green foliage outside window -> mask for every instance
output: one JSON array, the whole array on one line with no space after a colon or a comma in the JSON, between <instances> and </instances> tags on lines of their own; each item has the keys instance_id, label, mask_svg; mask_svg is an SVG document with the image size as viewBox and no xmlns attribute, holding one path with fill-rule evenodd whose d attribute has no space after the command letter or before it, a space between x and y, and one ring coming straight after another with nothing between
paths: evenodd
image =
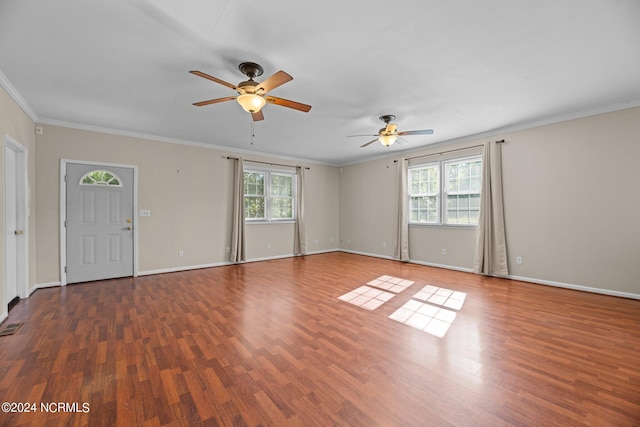
<instances>
[{"instance_id":1,"label":"green foliage outside window","mask_svg":"<svg viewBox=\"0 0 640 427\"><path fill-rule=\"evenodd\" d=\"M477 225L479 220L482 177L482 162L480 157L470 157L470 158L441 161L410 168L408 177L409 191L409 222L413 223L436 224L468 225ZM439 176L443 175L442 184ZM441 207L441 201L446 205Z\"/></svg>"},{"instance_id":2,"label":"green foliage outside window","mask_svg":"<svg viewBox=\"0 0 640 427\"><path fill-rule=\"evenodd\" d=\"M294 175L269 171L244 171L244 198L245 218L249 220L271 220L294 219Z\"/></svg>"},{"instance_id":3,"label":"green foliage outside window","mask_svg":"<svg viewBox=\"0 0 640 427\"><path fill-rule=\"evenodd\" d=\"M245 218L250 219L261 219L265 218L264 181L264 173L252 172L244 172L244 200Z\"/></svg>"},{"instance_id":4,"label":"green foliage outside window","mask_svg":"<svg viewBox=\"0 0 640 427\"><path fill-rule=\"evenodd\" d=\"M80 183L83 185L94 185L117 186L123 186L119 178L110 172L105 170L95 170L85 174L81 179Z\"/></svg>"}]
</instances>

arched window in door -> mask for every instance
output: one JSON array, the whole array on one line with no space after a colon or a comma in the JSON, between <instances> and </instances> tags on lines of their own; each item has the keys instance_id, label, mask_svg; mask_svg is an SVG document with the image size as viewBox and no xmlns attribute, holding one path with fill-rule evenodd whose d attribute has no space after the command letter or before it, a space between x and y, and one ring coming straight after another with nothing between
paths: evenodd
<instances>
[{"instance_id":1,"label":"arched window in door","mask_svg":"<svg viewBox=\"0 0 640 427\"><path fill-rule=\"evenodd\" d=\"M116 187L122 187L122 181L117 175L112 172L105 170L93 170L83 175L80 180L80 185L96 185Z\"/></svg>"}]
</instances>

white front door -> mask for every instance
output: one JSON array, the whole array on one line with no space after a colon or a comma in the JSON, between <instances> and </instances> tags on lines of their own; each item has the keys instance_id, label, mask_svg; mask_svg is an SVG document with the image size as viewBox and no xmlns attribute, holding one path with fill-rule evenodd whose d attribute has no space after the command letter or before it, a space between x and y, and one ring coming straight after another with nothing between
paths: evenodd
<instances>
[{"instance_id":1,"label":"white front door","mask_svg":"<svg viewBox=\"0 0 640 427\"><path fill-rule=\"evenodd\" d=\"M134 172L133 168L68 163L66 169L66 282L74 283L128 276L133 276L134 210Z\"/></svg>"}]
</instances>

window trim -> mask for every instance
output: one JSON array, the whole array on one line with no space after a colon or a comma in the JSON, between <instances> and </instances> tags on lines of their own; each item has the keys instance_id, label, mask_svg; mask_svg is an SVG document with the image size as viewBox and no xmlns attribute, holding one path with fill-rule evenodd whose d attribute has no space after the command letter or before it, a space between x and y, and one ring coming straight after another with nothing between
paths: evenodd
<instances>
[{"instance_id":1,"label":"window trim","mask_svg":"<svg viewBox=\"0 0 640 427\"><path fill-rule=\"evenodd\" d=\"M245 224L268 224L295 223L297 219L296 205L297 197L297 173L287 170L271 168L249 167L243 167L243 189L244 187L244 173L259 173L264 174L264 210L265 216L262 218L247 218L245 213ZM279 175L290 176L292 180L292 194L291 198L292 202L292 218L271 218L271 174ZM243 192L243 210L244 208L244 204L245 196Z\"/></svg>"},{"instance_id":2,"label":"window trim","mask_svg":"<svg viewBox=\"0 0 640 427\"><path fill-rule=\"evenodd\" d=\"M447 215L447 206L446 202L448 194L447 188L446 175L447 165L475 161L480 161L481 169L481 181L478 193L482 199L482 154L472 154L460 157L452 157L444 159L413 164L408 166L407 173L407 222L409 226L426 227L461 228L477 228L479 224L469 224L451 223L445 222ZM411 183L412 185L411 174L412 170L425 168L434 166L437 166L439 175L439 185L436 202L438 215L438 222L417 222L411 220Z\"/></svg>"}]
</instances>

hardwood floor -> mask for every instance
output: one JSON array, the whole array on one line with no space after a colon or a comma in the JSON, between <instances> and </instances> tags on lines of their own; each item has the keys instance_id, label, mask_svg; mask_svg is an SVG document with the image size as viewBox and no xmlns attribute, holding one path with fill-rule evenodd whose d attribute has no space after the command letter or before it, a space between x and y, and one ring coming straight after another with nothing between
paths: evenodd
<instances>
[{"instance_id":1,"label":"hardwood floor","mask_svg":"<svg viewBox=\"0 0 640 427\"><path fill-rule=\"evenodd\" d=\"M0 398L3 402L36 403L35 413L0 413L1 426L73 425L122 426L325 426L334 425L363 426L640 425L640 301L586 293L343 253L331 253L177 273L106 281L39 290L11 310L7 323L25 322L17 334L0 338ZM442 338L388 318L427 285L458 292L466 298ZM371 311L338 298L384 275L416 282ZM47 414L48 403L68 403Z\"/></svg>"}]
</instances>

